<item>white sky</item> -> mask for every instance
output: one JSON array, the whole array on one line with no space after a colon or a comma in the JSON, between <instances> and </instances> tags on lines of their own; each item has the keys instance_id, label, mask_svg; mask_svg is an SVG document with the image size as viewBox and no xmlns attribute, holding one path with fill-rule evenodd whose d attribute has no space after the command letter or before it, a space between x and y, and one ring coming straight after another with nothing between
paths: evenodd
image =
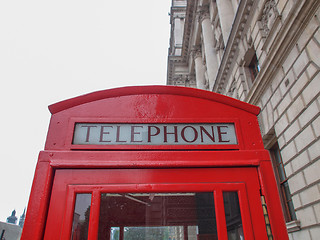
<instances>
[{"instance_id":1,"label":"white sky","mask_svg":"<svg viewBox=\"0 0 320 240\"><path fill-rule=\"evenodd\" d=\"M83 94L98 90L131 85L165 84L166 78L167 51L169 43L169 33L170 29L168 13L170 9L171 0L51 0L0 0L0 79L1 83L0 106L0 190L0 221L5 221L14 208L17 212L16 216L19 218L27 204L39 151L43 149L50 116L47 106L56 102Z\"/></svg>"}]
</instances>

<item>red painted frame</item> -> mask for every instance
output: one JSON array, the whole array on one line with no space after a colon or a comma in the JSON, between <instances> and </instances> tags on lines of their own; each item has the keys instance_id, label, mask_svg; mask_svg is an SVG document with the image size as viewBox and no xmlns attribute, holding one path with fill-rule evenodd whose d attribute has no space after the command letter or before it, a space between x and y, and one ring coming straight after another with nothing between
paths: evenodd
<instances>
[{"instance_id":1,"label":"red painted frame","mask_svg":"<svg viewBox=\"0 0 320 240\"><path fill-rule=\"evenodd\" d=\"M72 219L76 193L93 193L90 220L89 233L90 239L96 239L98 226L100 193L105 192L117 193L122 192L199 192L214 191L216 208L216 214L218 225L218 235L221 240L227 240L222 191L237 191L239 195L239 199L242 213L242 220L244 227L244 232L246 239L267 239L262 209L259 196L259 185L256 168L245 168L239 173L237 168L216 168L196 169L192 168L182 169L178 169L132 169L131 171L126 169L102 170L57 170L57 179L53 186L52 195L52 199L47 224L47 232L44 239L69 239L71 234ZM106 175L110 184L105 184ZM94 185L82 185L89 182ZM257 226L253 229L252 222ZM144 179L144 174L147 179Z\"/></svg>"},{"instance_id":2,"label":"red painted frame","mask_svg":"<svg viewBox=\"0 0 320 240\"><path fill-rule=\"evenodd\" d=\"M225 96L214 93L196 89L167 86L147 86L143 87L127 87L96 92L67 100L50 106L52 115L44 151L40 152L32 188L24 227L21 240L43 239L53 182L57 170L62 169L162 169L189 168L242 167L254 167L257 171L262 193L265 197L268 208L272 231L275 239L288 240L284 219L279 214L282 210L270 159L268 152L264 150L257 118L259 108ZM223 121L235 123L239 145L235 146L213 147L204 147L199 145L180 147L175 146L157 147L144 146L138 147L119 146L99 148L71 146L70 138L73 133L74 122L86 119L91 122L115 121L126 122L150 122L155 123L178 122L219 122Z\"/></svg>"}]
</instances>

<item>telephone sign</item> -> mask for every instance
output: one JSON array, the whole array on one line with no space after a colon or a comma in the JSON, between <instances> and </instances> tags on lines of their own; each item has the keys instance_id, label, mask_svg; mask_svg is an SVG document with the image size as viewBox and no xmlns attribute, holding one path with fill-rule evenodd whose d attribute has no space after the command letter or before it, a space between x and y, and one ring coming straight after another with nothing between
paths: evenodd
<instances>
[{"instance_id":1,"label":"telephone sign","mask_svg":"<svg viewBox=\"0 0 320 240\"><path fill-rule=\"evenodd\" d=\"M113 145L117 144L132 145L197 145L201 144L206 145L224 145L237 144L237 140L235 131L234 124L230 123L215 123L211 124L207 123L199 124L192 123L184 124L127 124L101 123L76 123L74 133L73 144L94 145Z\"/></svg>"}]
</instances>

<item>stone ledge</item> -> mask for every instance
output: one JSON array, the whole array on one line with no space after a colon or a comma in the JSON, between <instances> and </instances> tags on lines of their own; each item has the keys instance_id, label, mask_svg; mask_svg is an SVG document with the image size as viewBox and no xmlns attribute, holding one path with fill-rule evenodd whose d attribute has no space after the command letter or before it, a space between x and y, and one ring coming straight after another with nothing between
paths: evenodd
<instances>
[{"instance_id":1,"label":"stone ledge","mask_svg":"<svg viewBox=\"0 0 320 240\"><path fill-rule=\"evenodd\" d=\"M295 221L287 222L286 225L288 233L294 232L299 230L301 229L301 225L299 220L293 220Z\"/></svg>"}]
</instances>

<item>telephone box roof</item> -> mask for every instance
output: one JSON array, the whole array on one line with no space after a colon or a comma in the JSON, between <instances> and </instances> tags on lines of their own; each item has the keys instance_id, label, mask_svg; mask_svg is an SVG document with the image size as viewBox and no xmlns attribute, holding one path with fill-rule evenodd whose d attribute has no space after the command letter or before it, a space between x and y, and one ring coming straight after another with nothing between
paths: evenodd
<instances>
[{"instance_id":1,"label":"telephone box roof","mask_svg":"<svg viewBox=\"0 0 320 240\"><path fill-rule=\"evenodd\" d=\"M49 109L52 114L80 105L87 103L109 98L133 95L156 94L176 95L183 96L198 98L221 103L235 107L243 110L255 115L258 115L260 111L259 107L243 102L233 98L216 93L192 88L173 86L136 86L132 87L125 87L103 90L83 95L69 99L50 105Z\"/></svg>"}]
</instances>

